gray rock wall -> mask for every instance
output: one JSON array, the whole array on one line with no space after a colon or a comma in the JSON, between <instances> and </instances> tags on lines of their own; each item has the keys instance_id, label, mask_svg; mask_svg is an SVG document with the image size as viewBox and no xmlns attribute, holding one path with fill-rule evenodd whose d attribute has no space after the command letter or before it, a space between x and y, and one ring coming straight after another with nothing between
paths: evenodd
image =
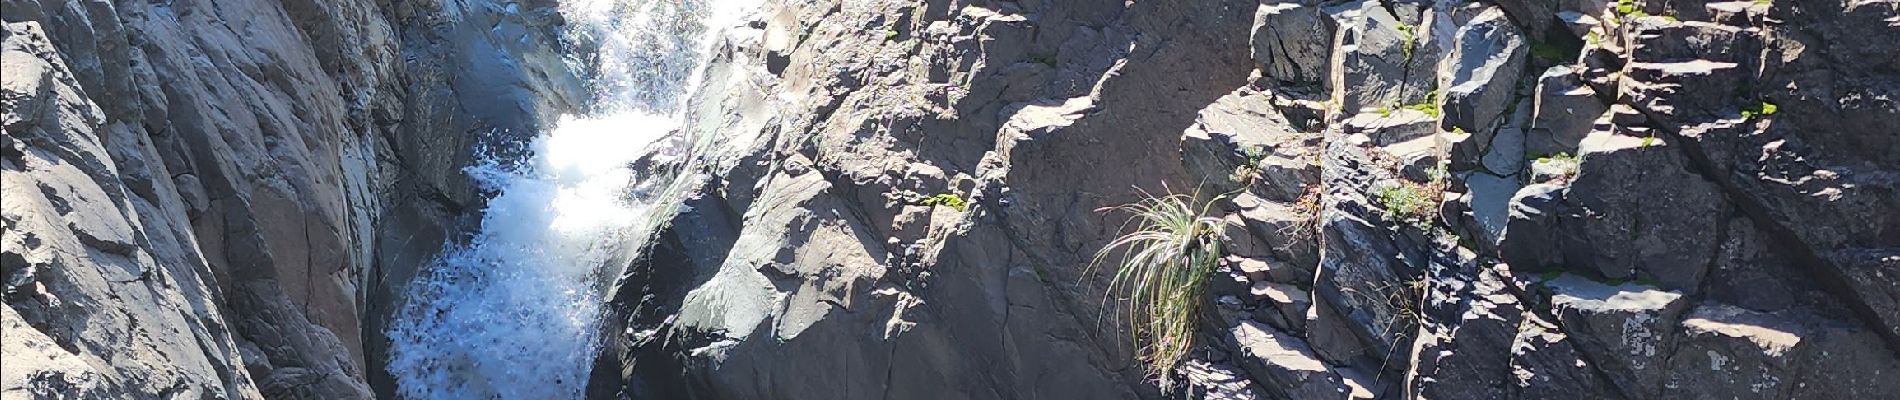
<instances>
[{"instance_id":1,"label":"gray rock wall","mask_svg":"<svg viewBox=\"0 0 1900 400\"><path fill-rule=\"evenodd\" d=\"M460 172L484 131L531 133L549 114L583 105L587 93L560 59L559 22L550 5L459 4L446 9L438 2L302 1L216 1L128 2L51 0L0 2L5 23L0 174L4 174L3 226L5 363L0 372L5 397L157 398L369 398L380 367L382 319L402 282L456 230L456 217L481 201Z\"/></svg>"},{"instance_id":2,"label":"gray rock wall","mask_svg":"<svg viewBox=\"0 0 1900 400\"><path fill-rule=\"evenodd\" d=\"M1895 56L1875 50L1895 32L1900 6L1892 2L1563 2L1211 1L1184 2L775 2L722 36L712 76L693 101L690 123L668 142L680 157L647 165L675 208L649 253L621 274L590 393L597 397L737 399L1240 398L1823 398L1897 393L1885 377L1900 367L1893 308L1895 187ZM1089 258L1120 228L1123 216L1096 211L1150 193L1228 193L1217 213L1240 226L1227 232L1228 262L1211 279L1196 349L1173 377L1144 376ZM966 210L923 201L944 192L968 201Z\"/></svg>"},{"instance_id":3,"label":"gray rock wall","mask_svg":"<svg viewBox=\"0 0 1900 400\"><path fill-rule=\"evenodd\" d=\"M716 39L713 62L662 156L641 161L641 193L666 206L640 260L604 271L611 305L588 394L602 398L780 399L1413 398L1878 398L1900 392L1888 376L1900 372L1900 116L1899 2L1568 2L932 0L918 2L772 2ZM554 1L16 1L0 2L0 332L0 397L367 398L394 393L380 366L387 346L380 332L416 270L469 227L483 196L461 173L480 143L525 138L557 113L587 108L590 89L562 58L589 45L564 42ZM1140 199L1142 192L1218 194L1228 251L1209 283L1194 350L1171 377L1146 376L1093 257L1127 218L1099 209Z\"/></svg>"}]
</instances>

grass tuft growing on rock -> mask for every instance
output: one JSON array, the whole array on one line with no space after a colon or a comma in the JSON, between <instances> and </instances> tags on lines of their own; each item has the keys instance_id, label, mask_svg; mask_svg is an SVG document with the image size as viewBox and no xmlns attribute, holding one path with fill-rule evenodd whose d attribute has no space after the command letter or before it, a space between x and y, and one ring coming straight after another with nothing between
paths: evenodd
<instances>
[{"instance_id":1,"label":"grass tuft growing on rock","mask_svg":"<svg viewBox=\"0 0 1900 400\"><path fill-rule=\"evenodd\" d=\"M1408 24L1401 23L1396 27L1401 35L1402 45L1402 53L1408 63L1412 58L1418 44L1418 40L1416 31L1416 27Z\"/></svg>"},{"instance_id":2,"label":"grass tuft growing on rock","mask_svg":"<svg viewBox=\"0 0 1900 400\"><path fill-rule=\"evenodd\" d=\"M1055 56L1051 54L1041 53L1030 53L1027 57L1030 62L1046 65L1053 68L1057 66L1057 60Z\"/></svg>"},{"instance_id":3,"label":"grass tuft growing on rock","mask_svg":"<svg viewBox=\"0 0 1900 400\"><path fill-rule=\"evenodd\" d=\"M1134 214L1123 226L1121 235L1097 252L1089 268L1091 272L1119 253L1115 273L1105 296L1118 296L1137 349L1137 355L1149 375L1159 380L1163 389L1171 387L1173 370L1189 352L1199 317L1207 280L1223 255L1221 232L1227 222L1209 215L1217 198L1200 201L1197 195L1174 194L1155 196L1144 191L1142 201L1098 210L1102 212L1121 211Z\"/></svg>"},{"instance_id":4,"label":"grass tuft growing on rock","mask_svg":"<svg viewBox=\"0 0 1900 400\"><path fill-rule=\"evenodd\" d=\"M1541 59L1557 63L1564 63L1568 62L1565 51L1561 48L1553 44L1544 41L1532 40L1530 44L1530 55L1535 58Z\"/></svg>"},{"instance_id":5,"label":"grass tuft growing on rock","mask_svg":"<svg viewBox=\"0 0 1900 400\"><path fill-rule=\"evenodd\" d=\"M1774 115L1778 111L1778 106L1772 103L1766 101L1762 101L1757 104L1744 108L1741 112L1742 116L1747 119L1753 119L1758 117Z\"/></svg>"},{"instance_id":6,"label":"grass tuft growing on rock","mask_svg":"<svg viewBox=\"0 0 1900 400\"><path fill-rule=\"evenodd\" d=\"M1429 189L1421 185L1403 181L1397 184L1384 187L1375 192L1376 199L1382 206L1388 216L1398 221L1417 223L1424 223L1430 220L1432 213L1437 205L1437 200L1429 193Z\"/></svg>"},{"instance_id":7,"label":"grass tuft growing on rock","mask_svg":"<svg viewBox=\"0 0 1900 400\"><path fill-rule=\"evenodd\" d=\"M921 204L927 206L942 206L949 207L958 211L967 211L967 202L963 199L955 194L951 193L942 193L921 200Z\"/></svg>"},{"instance_id":8,"label":"grass tuft growing on rock","mask_svg":"<svg viewBox=\"0 0 1900 400\"><path fill-rule=\"evenodd\" d=\"M1288 239L1278 246L1278 250L1290 252L1294 246L1299 243L1311 240L1317 237L1318 229L1322 215L1322 199L1323 191L1319 185L1311 185L1306 188L1301 196L1293 206L1295 212L1300 217L1291 223L1281 228L1279 233Z\"/></svg>"},{"instance_id":9,"label":"grass tuft growing on rock","mask_svg":"<svg viewBox=\"0 0 1900 400\"><path fill-rule=\"evenodd\" d=\"M1439 92L1435 89L1426 94L1426 98L1419 103L1415 104L1406 105L1401 108L1424 112L1428 117L1435 118L1439 118L1442 112L1438 102Z\"/></svg>"}]
</instances>

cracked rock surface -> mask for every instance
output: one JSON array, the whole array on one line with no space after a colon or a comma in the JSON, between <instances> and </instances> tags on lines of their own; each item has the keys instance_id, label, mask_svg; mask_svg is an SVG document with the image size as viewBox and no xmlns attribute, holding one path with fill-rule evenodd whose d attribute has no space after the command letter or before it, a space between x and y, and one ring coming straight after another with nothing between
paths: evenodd
<instances>
[{"instance_id":1,"label":"cracked rock surface","mask_svg":"<svg viewBox=\"0 0 1900 400\"><path fill-rule=\"evenodd\" d=\"M585 394L598 399L1860 399L1900 395L1900 171L1900 1L1814 1L988 0L766 1L710 39L711 59L690 97L642 99L681 106L683 123L658 142L663 154L633 164L657 228L637 258L596 271L605 309ZM463 173L480 145L529 137L560 115L590 108L586 42L564 39L558 1L6 0L0 12L0 398L393 399L384 329L418 268L474 227L487 195ZM1210 198L1225 249L1197 308L1192 349L1166 376L1150 376L1137 358L1141 347L1095 258L1130 218L1107 208L1170 192Z\"/></svg>"},{"instance_id":2,"label":"cracked rock surface","mask_svg":"<svg viewBox=\"0 0 1900 400\"><path fill-rule=\"evenodd\" d=\"M1896 390L1880 377L1895 374L1895 227L1894 96L1900 84L1891 52L1869 51L1895 32L1896 2L1810 3L1555 2L1205 1L1171 4L1074 1L768 4L761 17L724 38L718 71L747 78L705 83L686 142L730 141L668 166L693 183L676 195L692 207L675 215L648 259L628 267L614 301L625 330L671 329L680 339L656 344L625 335L602 358L590 390L596 395L738 399L789 398L1815 398ZM1139 199L1137 190L1230 194L1216 203L1230 253L1211 281L1197 347L1173 380L1141 375L1127 330L1095 321L1115 305L1102 300L1105 275L1088 273L1089 260L1127 217L1094 210ZM970 200L967 211L922 205L913 199L940 192ZM1856 347L1851 362L1818 364L1806 349ZM797 39L762 45L751 37L785 37L777 32L803 32ZM784 235L787 217L807 234Z\"/></svg>"}]
</instances>

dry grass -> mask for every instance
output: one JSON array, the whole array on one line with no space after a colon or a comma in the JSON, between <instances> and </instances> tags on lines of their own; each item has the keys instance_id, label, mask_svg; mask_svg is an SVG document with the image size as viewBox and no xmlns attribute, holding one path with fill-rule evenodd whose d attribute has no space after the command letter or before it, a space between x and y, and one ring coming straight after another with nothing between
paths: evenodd
<instances>
[{"instance_id":1,"label":"dry grass","mask_svg":"<svg viewBox=\"0 0 1900 400\"><path fill-rule=\"evenodd\" d=\"M1323 191L1319 185L1308 185L1302 195L1293 205L1294 210L1300 218L1278 230L1284 241L1276 246L1279 251L1286 252L1291 252L1296 245L1310 241L1317 237L1322 208L1322 195Z\"/></svg>"}]
</instances>

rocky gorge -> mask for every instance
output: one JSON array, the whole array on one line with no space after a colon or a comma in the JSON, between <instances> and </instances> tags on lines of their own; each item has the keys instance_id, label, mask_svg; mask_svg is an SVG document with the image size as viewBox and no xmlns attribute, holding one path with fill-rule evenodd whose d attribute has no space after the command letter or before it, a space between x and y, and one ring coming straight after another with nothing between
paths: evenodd
<instances>
[{"instance_id":1,"label":"rocky gorge","mask_svg":"<svg viewBox=\"0 0 1900 400\"><path fill-rule=\"evenodd\" d=\"M1259 399L1820 399L1900 397L1900 200L1900 2L1888 0L1325 0L919 0L915 1L639 0L0 0L0 322L0 398ZM1159 373L1143 366L1154 339L1130 327L1099 252L1126 231L1130 217L1111 208L1174 192L1209 203L1220 258L1194 302L1191 348Z\"/></svg>"}]
</instances>

